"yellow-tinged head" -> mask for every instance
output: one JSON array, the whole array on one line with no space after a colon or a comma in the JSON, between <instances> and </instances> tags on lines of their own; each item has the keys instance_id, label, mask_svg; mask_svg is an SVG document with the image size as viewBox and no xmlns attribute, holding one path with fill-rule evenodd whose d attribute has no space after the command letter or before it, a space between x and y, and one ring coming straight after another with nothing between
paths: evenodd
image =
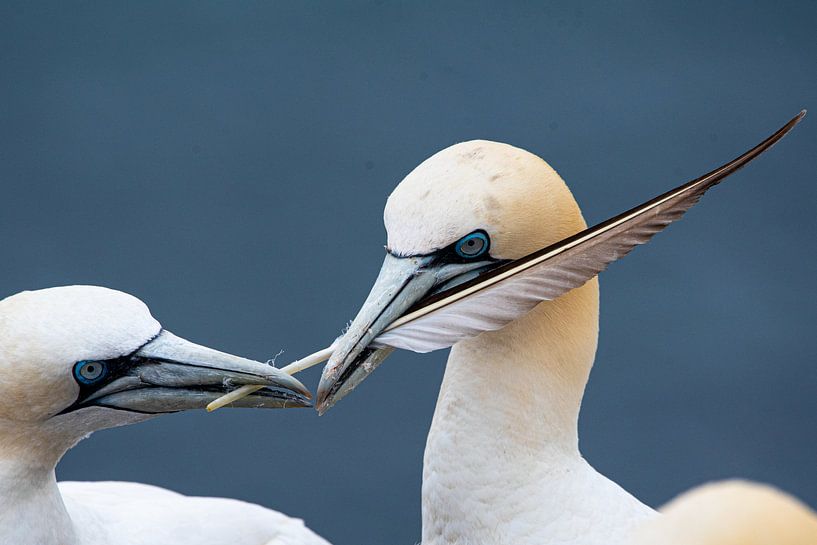
<instances>
[{"instance_id":1,"label":"yellow-tinged head","mask_svg":"<svg viewBox=\"0 0 817 545\"><path fill-rule=\"evenodd\" d=\"M402 256L425 255L450 245L473 231L483 230L490 236L490 256L499 259L515 259L560 240L584 228L585 224L579 208L567 186L554 169L538 156L507 144L482 140L475 140L457 144L438 152L416 167L396 188L387 200L384 215L389 251Z\"/></svg>"},{"instance_id":2,"label":"yellow-tinged head","mask_svg":"<svg viewBox=\"0 0 817 545\"><path fill-rule=\"evenodd\" d=\"M370 344L393 322L419 301L431 295L484 276L506 264L581 231L586 226L577 203L561 178L545 161L530 152L505 144L481 140L475 140L454 145L433 155L408 174L389 197L384 214L387 237L387 257L368 298L345 335L340 339L324 372L318 394L318 409L324 411L358 384L386 357L391 349ZM451 344L425 345L415 343L409 346L393 345L424 352ZM442 338L452 324L443 323L437 331Z\"/></svg>"}]
</instances>

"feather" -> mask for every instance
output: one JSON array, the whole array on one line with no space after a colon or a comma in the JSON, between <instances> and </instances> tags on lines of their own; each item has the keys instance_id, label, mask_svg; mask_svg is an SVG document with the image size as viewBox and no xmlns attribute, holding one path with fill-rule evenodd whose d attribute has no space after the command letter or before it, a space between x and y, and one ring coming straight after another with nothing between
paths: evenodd
<instances>
[{"instance_id":1,"label":"feather","mask_svg":"<svg viewBox=\"0 0 817 545\"><path fill-rule=\"evenodd\" d=\"M543 301L554 299L583 284L606 268L608 264L626 255L636 246L645 243L671 223L679 219L708 190L767 150L792 129L805 116L805 109L766 140L732 161L700 177L617 216L522 258L507 263L474 279L441 292L421 301L411 310L391 324L375 341L376 345L426 352L451 346L459 341L487 331L497 330L524 314Z\"/></svg>"}]
</instances>

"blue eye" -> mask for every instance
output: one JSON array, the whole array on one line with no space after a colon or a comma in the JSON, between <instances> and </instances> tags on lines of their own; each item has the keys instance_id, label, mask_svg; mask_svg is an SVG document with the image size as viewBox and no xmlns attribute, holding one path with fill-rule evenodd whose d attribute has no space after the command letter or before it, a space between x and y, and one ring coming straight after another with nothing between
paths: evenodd
<instances>
[{"instance_id":1,"label":"blue eye","mask_svg":"<svg viewBox=\"0 0 817 545\"><path fill-rule=\"evenodd\" d=\"M107 374L107 364L103 361L84 360L77 363L74 367L74 374L76 379L83 384L92 384L104 378Z\"/></svg>"},{"instance_id":2,"label":"blue eye","mask_svg":"<svg viewBox=\"0 0 817 545\"><path fill-rule=\"evenodd\" d=\"M468 259L479 257L488 251L490 244L488 236L482 232L474 232L464 237L457 242L455 246L455 250L459 256Z\"/></svg>"}]
</instances>

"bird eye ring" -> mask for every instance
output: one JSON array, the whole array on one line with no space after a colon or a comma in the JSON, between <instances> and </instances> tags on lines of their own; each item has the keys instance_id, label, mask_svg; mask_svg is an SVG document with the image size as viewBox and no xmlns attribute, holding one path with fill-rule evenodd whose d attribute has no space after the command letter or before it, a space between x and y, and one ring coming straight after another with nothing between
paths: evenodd
<instances>
[{"instance_id":1,"label":"bird eye ring","mask_svg":"<svg viewBox=\"0 0 817 545\"><path fill-rule=\"evenodd\" d=\"M77 363L74 368L74 374L76 379L83 384L92 384L99 381L107 375L107 366L104 361L84 360Z\"/></svg>"},{"instance_id":2,"label":"bird eye ring","mask_svg":"<svg viewBox=\"0 0 817 545\"><path fill-rule=\"evenodd\" d=\"M478 257L484 254L488 251L490 244L488 235L483 232L478 231L467 235L458 241L455 246L456 253L461 257L468 259Z\"/></svg>"}]
</instances>

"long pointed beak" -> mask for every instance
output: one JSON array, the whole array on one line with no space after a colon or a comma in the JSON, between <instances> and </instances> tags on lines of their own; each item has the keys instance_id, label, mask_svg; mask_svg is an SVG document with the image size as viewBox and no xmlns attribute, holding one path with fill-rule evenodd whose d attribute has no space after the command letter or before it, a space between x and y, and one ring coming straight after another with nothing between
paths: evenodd
<instances>
[{"instance_id":1,"label":"long pointed beak","mask_svg":"<svg viewBox=\"0 0 817 545\"><path fill-rule=\"evenodd\" d=\"M180 338L167 331L162 331L158 336L133 354L125 358L116 377L77 402L75 409L94 405L145 413L156 414L203 408L210 402L239 387L247 384L264 385L263 389L230 405L234 407L273 408L311 407L311 394L298 380L269 365L211 349Z\"/></svg>"},{"instance_id":2,"label":"long pointed beak","mask_svg":"<svg viewBox=\"0 0 817 545\"><path fill-rule=\"evenodd\" d=\"M466 264L437 264L433 256L399 257L387 254L377 279L368 296L348 330L337 342L336 347L322 374L317 395L317 409L320 414L324 413L339 400L350 392L378 367L394 348L378 345L375 340L393 322L404 314L423 298L442 286L447 288L456 282L463 281L484 268L495 265L496 261L484 261Z\"/></svg>"}]
</instances>

